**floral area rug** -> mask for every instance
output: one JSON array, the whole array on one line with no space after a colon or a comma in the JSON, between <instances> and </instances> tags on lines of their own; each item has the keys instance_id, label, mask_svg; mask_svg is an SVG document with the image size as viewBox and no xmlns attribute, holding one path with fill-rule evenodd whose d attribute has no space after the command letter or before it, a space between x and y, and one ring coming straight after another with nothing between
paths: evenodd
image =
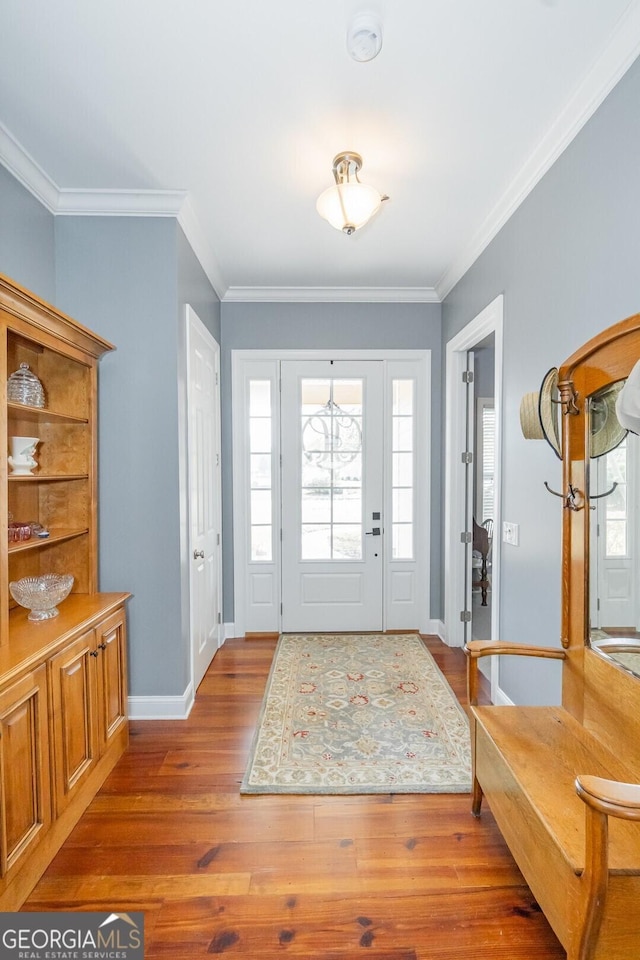
<instances>
[{"instance_id":1,"label":"floral area rug","mask_svg":"<svg viewBox=\"0 0 640 960\"><path fill-rule=\"evenodd\" d=\"M367 794L380 793L469 793L471 782L470 738L467 717L419 635L345 634L341 635L283 635L279 639L241 793Z\"/></svg>"}]
</instances>

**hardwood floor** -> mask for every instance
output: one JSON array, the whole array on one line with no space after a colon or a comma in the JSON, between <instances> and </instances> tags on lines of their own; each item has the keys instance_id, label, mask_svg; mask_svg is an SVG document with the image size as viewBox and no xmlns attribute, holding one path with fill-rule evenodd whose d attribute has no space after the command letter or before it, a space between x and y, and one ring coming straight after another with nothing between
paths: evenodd
<instances>
[{"instance_id":1,"label":"hardwood floor","mask_svg":"<svg viewBox=\"0 0 640 960\"><path fill-rule=\"evenodd\" d=\"M216 954L273 960L284 956L330 960L365 957L375 960L455 960L477 958L496 960L564 960L565 956L505 846L487 807L479 821L471 816L468 795L288 796L239 797L239 789L275 645L274 640L227 640L202 682L189 720L132 722L131 746L23 907L27 910L145 911L145 960L186 960ZM430 637L426 642L462 702L465 696L465 656Z\"/></svg>"}]
</instances>

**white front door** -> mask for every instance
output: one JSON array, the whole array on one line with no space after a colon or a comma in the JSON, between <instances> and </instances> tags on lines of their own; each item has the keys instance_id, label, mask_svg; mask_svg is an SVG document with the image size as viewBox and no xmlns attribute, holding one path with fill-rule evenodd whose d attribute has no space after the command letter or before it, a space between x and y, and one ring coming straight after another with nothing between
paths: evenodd
<instances>
[{"instance_id":1,"label":"white front door","mask_svg":"<svg viewBox=\"0 0 640 960\"><path fill-rule=\"evenodd\" d=\"M191 633L193 688L195 692L221 642L221 551L219 387L219 347L192 309L187 307L189 512L190 536L190 577Z\"/></svg>"},{"instance_id":2,"label":"white front door","mask_svg":"<svg viewBox=\"0 0 640 960\"><path fill-rule=\"evenodd\" d=\"M381 631L383 624L383 396L384 374L382 361L283 361L281 369L282 545L282 631Z\"/></svg>"}]
</instances>

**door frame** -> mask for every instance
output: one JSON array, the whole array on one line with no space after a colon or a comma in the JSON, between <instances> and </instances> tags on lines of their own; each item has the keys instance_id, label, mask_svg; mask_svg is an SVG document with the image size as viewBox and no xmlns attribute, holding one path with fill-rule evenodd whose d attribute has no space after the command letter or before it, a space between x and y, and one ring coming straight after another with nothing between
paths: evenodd
<instances>
[{"instance_id":1,"label":"door frame","mask_svg":"<svg viewBox=\"0 0 640 960\"><path fill-rule=\"evenodd\" d=\"M495 452L496 474L494 489L494 532L492 552L492 586L491 639L499 637L501 534L502 412L503 328L504 296L500 294L457 334L446 345L446 387L445 462L445 529L444 558L445 607L444 640L450 646L463 646L464 626L459 613L465 609L465 551L459 535L465 531L465 467L459 456L465 445L467 409L465 388L461 376L466 368L466 353L490 334L494 333ZM492 695L498 683L497 658L491 658L493 662L491 675Z\"/></svg>"},{"instance_id":2,"label":"door frame","mask_svg":"<svg viewBox=\"0 0 640 960\"><path fill-rule=\"evenodd\" d=\"M245 445L246 427L244 420L246 405L244 374L247 365L253 363L271 363L274 368L283 360L366 360L419 362L421 366L422 399L419 414L422 419L422 435L427 438L419 453L421 483L415 487L420 506L417 536L429 547L430 543L431 439L431 349L386 350L376 349L236 349L231 351L232 381L233 499L234 634L240 636L246 635L248 586L247 579L247 547L248 499L246 495L246 452ZM277 633L281 631L280 605L282 594L280 541L274 536L275 555L271 570L265 573L265 596L271 580L274 597L277 591L277 623L272 612L259 629L251 632ZM430 549L424 549L422 565L424 588L421 592L421 622L415 627L424 633L433 632L430 616ZM274 525L281 526L280 509L279 471L276 470L278 487L275 493ZM383 576L385 595L383 618L386 618L388 581L386 561ZM280 456L280 437L275 430L273 456L277 461ZM275 393L273 408L279 424L280 412L279 390Z\"/></svg>"},{"instance_id":3,"label":"door frame","mask_svg":"<svg viewBox=\"0 0 640 960\"><path fill-rule=\"evenodd\" d=\"M215 356L216 382L214 392L215 401L216 443L215 449L218 483L214 493L215 501L216 525L220 533L220 541L217 547L217 562L216 566L217 592L219 600L219 617L216 629L216 649L219 649L224 639L222 619L222 501L221 472L221 407L220 384L220 345L190 305L186 303L184 313L184 332L185 354L184 361L186 393L185 397L186 411L185 449L183 455L183 461L186 473L185 479L186 501L185 533L186 553L183 559L188 580L188 637L190 684L193 697L195 697L195 659L194 655L195 639L193 624L193 584L191 508L190 495L191 486L190 467L191 462L190 447L192 440L190 401L191 377L190 362L190 329L193 324L198 330L199 334L210 346Z\"/></svg>"}]
</instances>

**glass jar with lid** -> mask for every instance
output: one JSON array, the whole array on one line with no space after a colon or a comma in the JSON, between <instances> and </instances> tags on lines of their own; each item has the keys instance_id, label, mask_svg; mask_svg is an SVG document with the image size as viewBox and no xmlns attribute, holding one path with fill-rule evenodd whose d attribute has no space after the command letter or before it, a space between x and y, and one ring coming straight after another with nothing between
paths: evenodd
<instances>
[{"instance_id":1,"label":"glass jar with lid","mask_svg":"<svg viewBox=\"0 0 640 960\"><path fill-rule=\"evenodd\" d=\"M39 379L29 368L28 363L22 362L19 369L10 375L7 381L7 400L11 402L41 408L45 407L45 399L43 386Z\"/></svg>"}]
</instances>

